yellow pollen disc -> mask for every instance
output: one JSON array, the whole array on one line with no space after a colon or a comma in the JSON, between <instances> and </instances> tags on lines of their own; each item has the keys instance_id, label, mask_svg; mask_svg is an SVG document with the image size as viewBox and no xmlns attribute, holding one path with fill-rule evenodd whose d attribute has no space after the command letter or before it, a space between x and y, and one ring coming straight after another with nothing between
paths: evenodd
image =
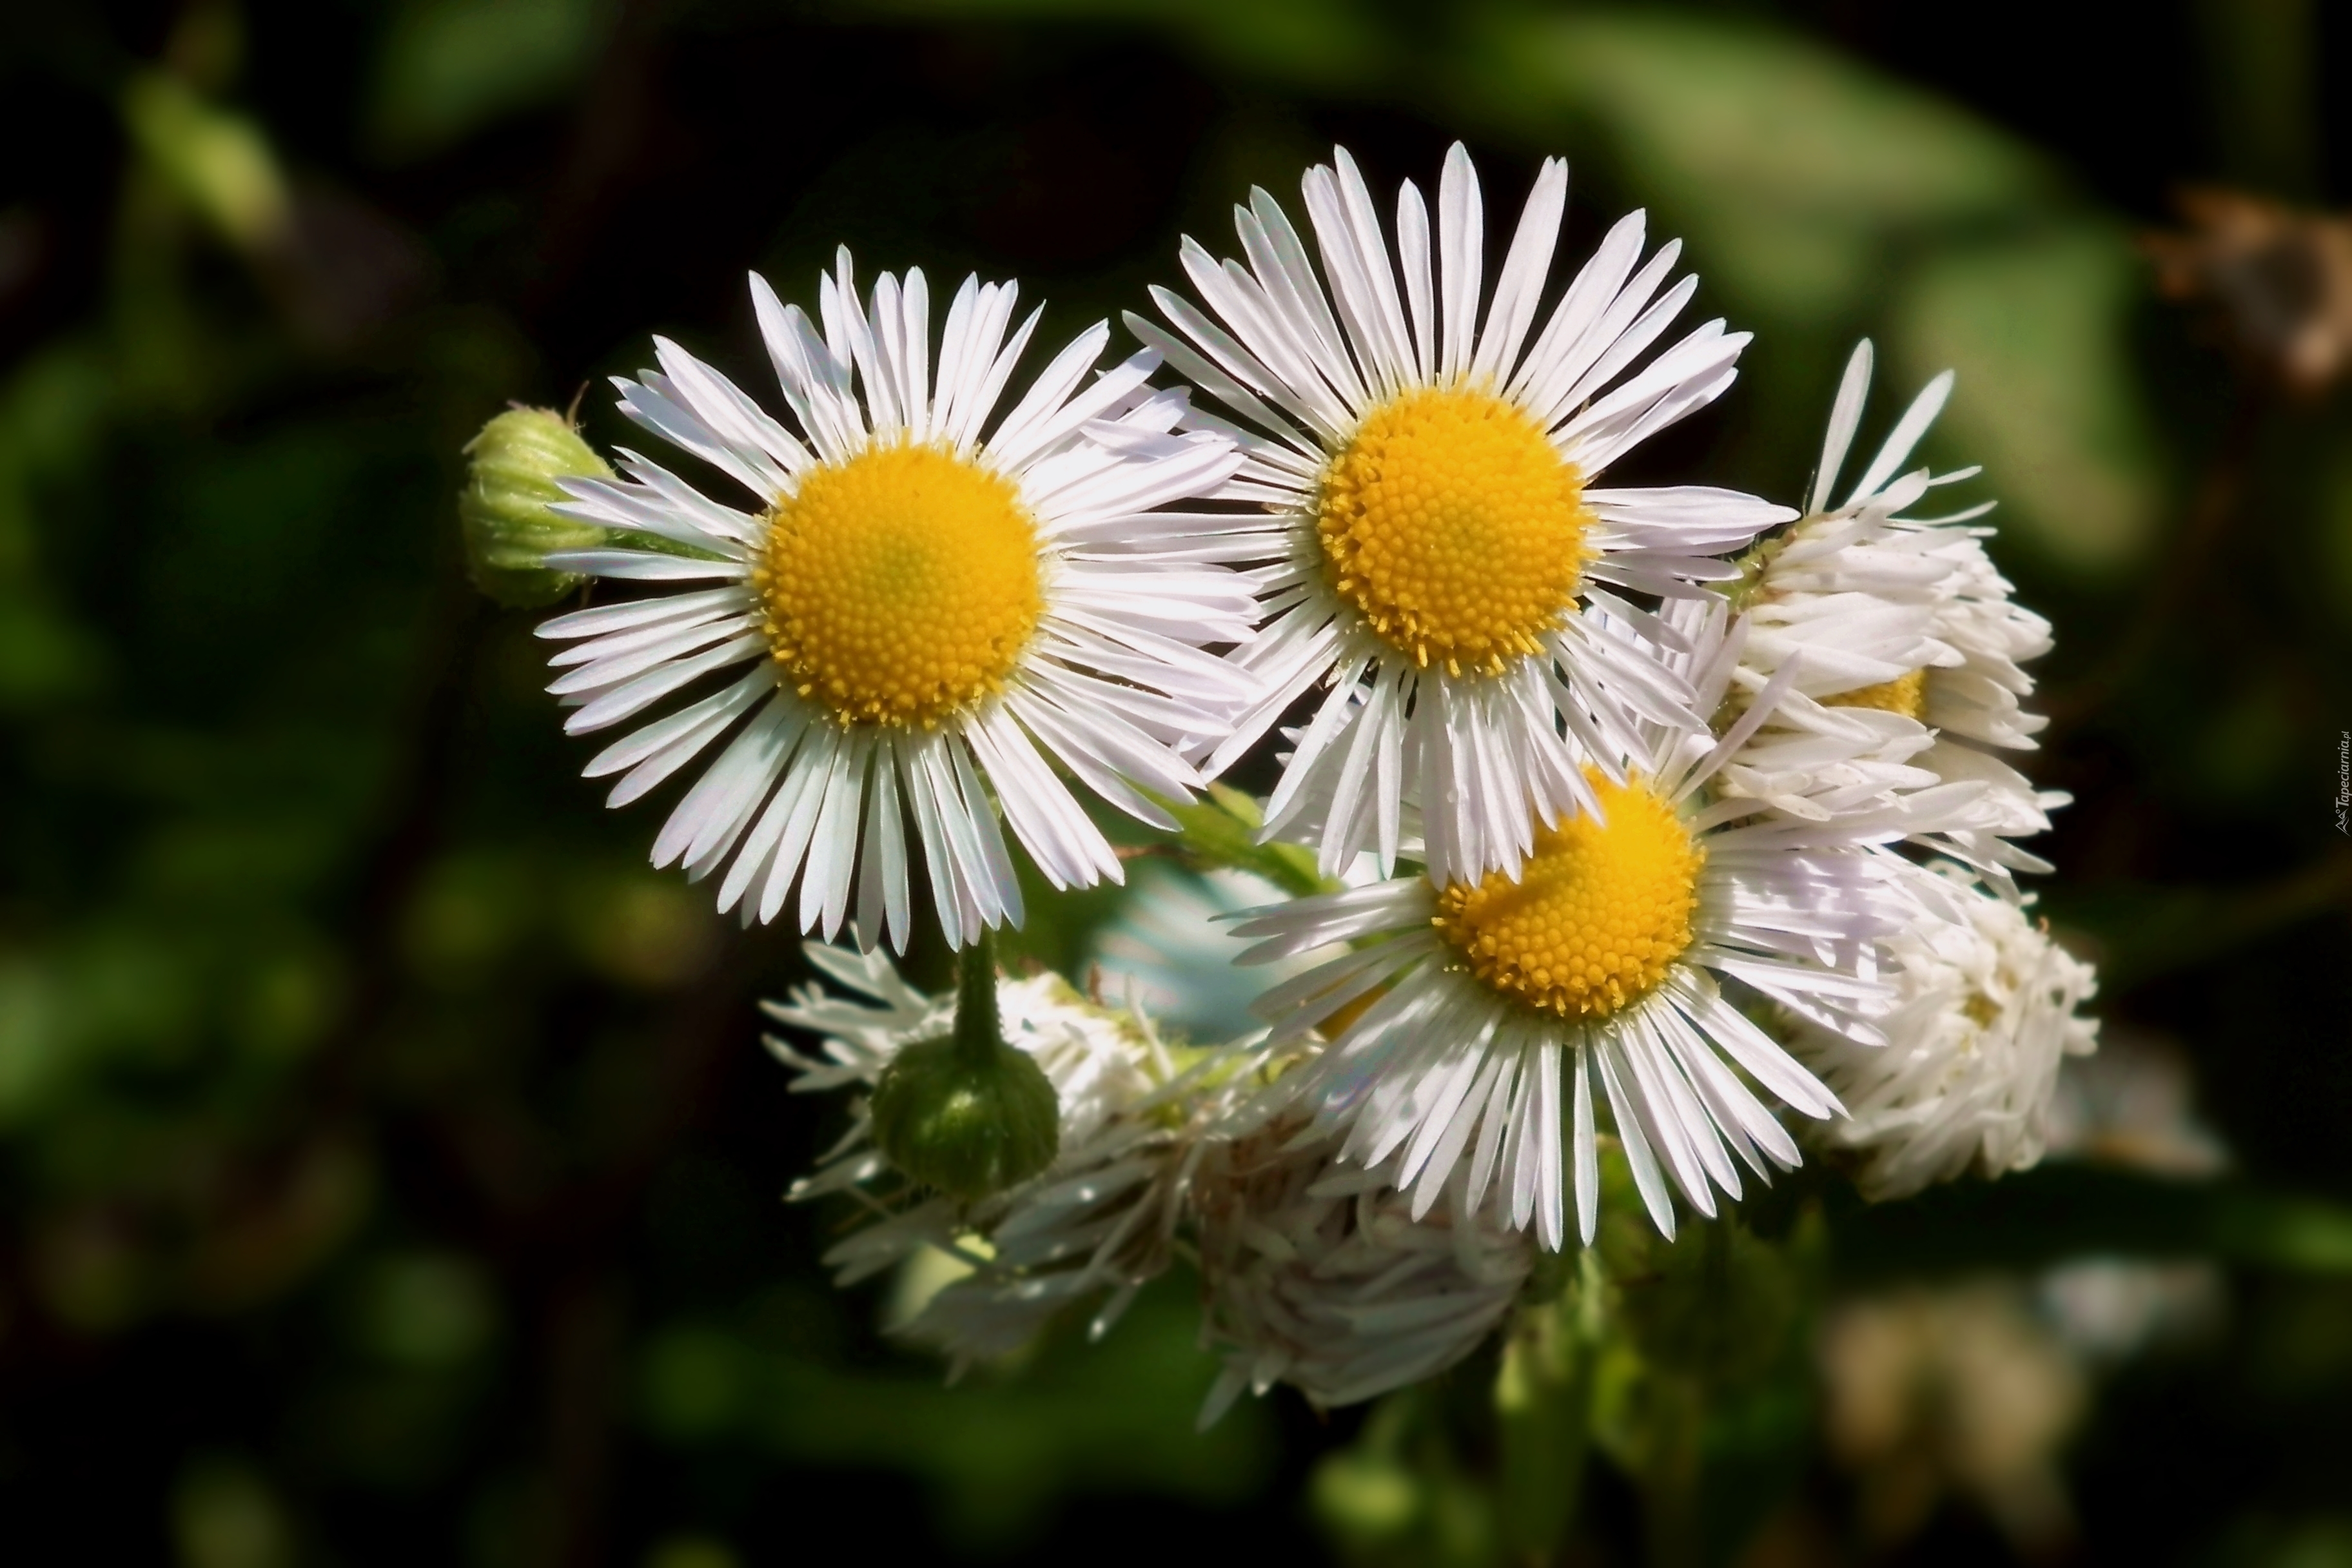
<instances>
[{"instance_id":1,"label":"yellow pollen disc","mask_svg":"<svg viewBox=\"0 0 2352 1568\"><path fill-rule=\"evenodd\" d=\"M1825 705L1864 708L1894 712L1917 721L1924 717L1927 669L1916 668L1888 681L1854 689L1823 699Z\"/></svg>"},{"instance_id":2,"label":"yellow pollen disc","mask_svg":"<svg viewBox=\"0 0 2352 1568\"><path fill-rule=\"evenodd\" d=\"M1044 611L1037 532L1011 482L934 447L903 444L875 447L845 461L815 468L773 510L762 560L751 577L765 609L764 629L777 661L801 694L830 708L843 721L930 727L996 689L1012 671Z\"/></svg>"},{"instance_id":3,"label":"yellow pollen disc","mask_svg":"<svg viewBox=\"0 0 2352 1568\"><path fill-rule=\"evenodd\" d=\"M1621 787L1588 770L1606 815L1605 825L1583 814L1539 834L1517 883L1495 871L1475 885L1452 884L1440 892L1433 924L1487 987L1535 1008L1572 1018L1604 1019L1653 990L1693 942L1691 921L1705 853L1671 808L1638 778Z\"/></svg>"},{"instance_id":4,"label":"yellow pollen disc","mask_svg":"<svg viewBox=\"0 0 2352 1568\"><path fill-rule=\"evenodd\" d=\"M1455 387L1412 390L1370 413L1325 470L1318 500L1318 531L1330 583L1384 640L1426 666L1499 673L1508 657L1539 652L1538 637L1573 610L1584 560L1587 520L1578 469L1559 457L1533 417L1488 392Z\"/></svg>"}]
</instances>

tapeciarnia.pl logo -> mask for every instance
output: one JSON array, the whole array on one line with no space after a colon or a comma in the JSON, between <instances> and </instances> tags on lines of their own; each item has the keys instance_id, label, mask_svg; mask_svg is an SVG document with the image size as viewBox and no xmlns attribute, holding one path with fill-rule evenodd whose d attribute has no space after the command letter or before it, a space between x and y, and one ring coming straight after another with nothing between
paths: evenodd
<instances>
[{"instance_id":1,"label":"tapeciarnia.pl logo","mask_svg":"<svg viewBox=\"0 0 2352 1568\"><path fill-rule=\"evenodd\" d=\"M2339 833L2352 837L2352 826L2347 824L2352 820L2352 731L2339 731L2337 765L2338 785L2335 799L2335 821Z\"/></svg>"}]
</instances>

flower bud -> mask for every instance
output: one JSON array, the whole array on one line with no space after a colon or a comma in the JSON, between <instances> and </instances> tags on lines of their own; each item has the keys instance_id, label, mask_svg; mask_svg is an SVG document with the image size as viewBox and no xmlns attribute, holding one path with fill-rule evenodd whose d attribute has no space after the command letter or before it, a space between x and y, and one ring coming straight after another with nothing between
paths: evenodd
<instances>
[{"instance_id":1,"label":"flower bud","mask_svg":"<svg viewBox=\"0 0 2352 1568\"><path fill-rule=\"evenodd\" d=\"M950 1035L909 1045L898 1052L877 1082L870 1110L876 1144L895 1167L912 1179L969 1202L1005 1190L1048 1168L1059 1149L1058 1094L1036 1061L1003 1040L991 935L985 931L961 957L956 1015Z\"/></svg>"},{"instance_id":2,"label":"flower bud","mask_svg":"<svg viewBox=\"0 0 2352 1568\"><path fill-rule=\"evenodd\" d=\"M457 502L470 576L478 588L503 605L521 609L549 605L578 585L581 576L544 566L549 552L592 548L604 541L606 530L558 516L550 508L567 499L556 481L563 478L610 477L612 471L562 416L551 410L516 407L491 418L465 449L470 467Z\"/></svg>"},{"instance_id":3,"label":"flower bud","mask_svg":"<svg viewBox=\"0 0 2352 1568\"><path fill-rule=\"evenodd\" d=\"M1016 1048L998 1042L986 1059L978 1059L953 1037L941 1037L908 1046L885 1068L871 1100L875 1142L892 1164L908 1176L961 1199L977 1200L1017 1184L1050 1166L1058 1150L1059 1101L1052 1084L1033 1058Z\"/></svg>"}]
</instances>

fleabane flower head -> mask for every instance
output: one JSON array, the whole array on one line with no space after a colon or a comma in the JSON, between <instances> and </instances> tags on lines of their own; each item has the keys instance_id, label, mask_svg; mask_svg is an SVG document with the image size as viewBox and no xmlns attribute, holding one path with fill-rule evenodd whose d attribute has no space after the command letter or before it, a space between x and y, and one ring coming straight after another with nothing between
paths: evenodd
<instances>
[{"instance_id":1,"label":"fleabane flower head","mask_svg":"<svg viewBox=\"0 0 2352 1568\"><path fill-rule=\"evenodd\" d=\"M2048 810L2065 802L2062 794L2039 793L1992 752L2031 748L2046 721L2021 709L2034 684L2021 665L2051 647L2048 622L2016 604L1982 543L1995 531L1971 524L1992 509L1990 501L1927 519L1906 515L1934 489L1975 476L1976 468L1939 475L1906 465L1949 396L1954 378L1945 372L1922 389L1841 502L1834 498L1866 401L1874 353L1865 340L1848 361L1804 515L1790 531L1758 548L1737 595L1754 626L1735 687L1756 690L1785 667L1796 666L1796 691L1898 736L1922 725L1928 743L1916 748L1916 764L1947 782L1973 781L1984 786L1976 821L1923 841L2004 882L2011 869L2048 870L2047 864L2005 841L2048 829Z\"/></svg>"},{"instance_id":2,"label":"fleabane flower head","mask_svg":"<svg viewBox=\"0 0 2352 1568\"><path fill-rule=\"evenodd\" d=\"M1859 1043L1882 1039L1868 1019L1886 997L1871 974L1874 942L1904 907L1889 889L1903 863L1880 847L1906 833L1900 805L1800 816L1715 786L1789 690L1785 675L1758 694L1721 738L1644 721L1640 752L1621 760L1623 783L1591 769L1597 808L1536 833L1532 854L1513 873L1454 879L1426 872L1260 911L1237 929L1259 942L1242 962L1266 962L1345 942L1349 950L1268 991L1259 1005L1278 1042L1319 1030L1331 1044L1266 1090L1266 1104L1302 1108L1357 1165L1391 1169L1419 1217L1458 1179L1467 1212L1490 1202L1508 1228L1534 1226L1544 1247L1565 1245L1565 1194L1573 1189L1581 1237L1595 1234L1602 1102L1652 1218L1670 1237L1675 1223L1668 1183L1700 1214L1716 1214L1715 1191L1738 1196L1740 1162L1763 1177L1801 1159L1770 1101L1818 1119L1837 1112L1836 1098L1723 993L1721 980ZM1741 642L1718 605L1695 622L1673 665L1710 710L1723 700ZM1605 617L1595 635L1631 637Z\"/></svg>"},{"instance_id":3,"label":"fleabane flower head","mask_svg":"<svg viewBox=\"0 0 2352 1568\"><path fill-rule=\"evenodd\" d=\"M1757 631L1754 616L1740 616L1723 629L1723 604L1681 601L1662 607L1661 618L1667 626L1717 648L1717 658L1729 660L1733 679L1711 721L1717 734L1740 736L1708 787L1720 801L1748 800L1785 816L1837 826L1861 842L1891 844L1901 838L1941 845L1948 837L2000 826L2008 808L1991 784L1980 778L1948 778L1922 761L1937 744L1936 734L1914 719L1874 708L1819 702L1797 689L1807 664L1802 651L1775 661L1775 675L1758 682L1748 657ZM1748 718L1760 689L1775 691L1759 722Z\"/></svg>"},{"instance_id":4,"label":"fleabane flower head","mask_svg":"<svg viewBox=\"0 0 2352 1568\"><path fill-rule=\"evenodd\" d=\"M1226 521L1269 558L1265 632L1237 655L1264 693L1212 759L1213 768L1238 756L1318 683L1328 686L1268 804L1267 836L1306 838L1301 815L1313 810L1327 875L1371 849L1387 873L1401 849L1404 799L1420 799L1428 862L1444 877L1508 869L1533 850L1537 827L1595 810L1642 723L1699 730L1689 688L1643 641L1594 636L1592 609L1667 637L1623 596L1690 596L1735 572L1717 557L1794 514L1753 498L1714 489L1601 489L1595 481L1620 455L1723 393L1748 337L1713 321L1643 363L1696 286L1689 277L1664 291L1680 245L1643 257L1643 215L1620 222L1538 325L1566 204L1566 163L1544 163L1483 313L1485 231L1476 173L1458 144L1443 167L1434 230L1420 191L1407 182L1397 202L1393 256L1366 184L1345 149L1303 179L1323 278L1285 211L1262 190L1235 215L1245 266L1185 239L1181 264L1205 307L1165 288L1152 292L1174 331L1129 314L1129 328L1232 413L1248 459L1224 497L1264 506L1271 518Z\"/></svg>"},{"instance_id":5,"label":"fleabane flower head","mask_svg":"<svg viewBox=\"0 0 2352 1568\"><path fill-rule=\"evenodd\" d=\"M1224 734L1250 692L1246 676L1203 648L1247 637L1255 618L1250 585L1185 519L1152 509L1217 488L1240 460L1222 436L1178 429L1185 396L1146 384L1156 360L1143 353L1088 380L1108 338L1099 322L1064 349L1003 416L995 413L1038 315L1010 333L1015 288L965 279L935 346L923 274L883 275L861 302L846 250L819 289L824 332L753 276L755 313L798 435L676 344L656 339L659 370L616 381L625 415L739 486L728 500L705 496L653 460L627 452L618 479L569 480L566 516L666 541L685 553L612 547L552 554L550 568L658 585L652 595L554 617L539 633L573 644L554 657L572 734L609 729L675 702L595 756L587 775L621 774L610 804L636 799L732 734L661 829L653 860L720 878L719 906L772 920L798 881L800 925L833 935L855 904L859 931L902 947L910 931L908 823L950 945L1023 915L998 813L1055 888L1120 879L1118 858L1054 769L1055 762L1108 801L1158 826L1175 826L1144 792L1181 799L1201 780L1193 763Z\"/></svg>"},{"instance_id":6,"label":"fleabane flower head","mask_svg":"<svg viewBox=\"0 0 2352 1568\"><path fill-rule=\"evenodd\" d=\"M1308 1135L1298 1121L1279 1120L1252 1133L1209 1146L1192 1187L1205 1298L1204 1337L1225 1362L1200 1415L1204 1427L1218 1419L1245 1388L1261 1395L1276 1382L1289 1382L1320 1408L1356 1404L1440 1373L1475 1350L1513 1305L1533 1266L1534 1249L1525 1235L1454 1204L1426 1217L1414 1215L1386 1173L1340 1163L1336 1139Z\"/></svg>"},{"instance_id":7,"label":"fleabane flower head","mask_svg":"<svg viewBox=\"0 0 2352 1568\"><path fill-rule=\"evenodd\" d=\"M1873 1198L1899 1198L1973 1170L1989 1176L2035 1165L2043 1153L2062 1060L2096 1049L2097 1022L2078 1011L2096 992L2094 968L2068 954L2016 901L1987 891L1959 867L1941 862L1932 868L1906 867L1904 888L1914 914L1880 941L1882 973L1899 1000L1877 1023L1888 1043L1870 1047L1800 1021L1792 1047L1843 1100L1849 1117L1823 1131L1824 1142L1856 1154L1858 1184Z\"/></svg>"},{"instance_id":8,"label":"fleabane flower head","mask_svg":"<svg viewBox=\"0 0 2352 1568\"><path fill-rule=\"evenodd\" d=\"M1267 1065L1264 1049L1170 1047L1139 1010L1116 1011L1093 1003L1055 975L998 980L997 995L1004 1040L1036 1061L1057 1093L1062 1125L1055 1163L1035 1177L972 1204L910 1190L875 1147L866 1105L816 1173L793 1187L795 1202L853 1192L877 1214L824 1255L844 1287L937 1249L967 1271L931 1296L898 1331L950 1357L952 1371L1017 1350L1074 1303L1096 1302L1091 1332L1105 1333L1140 1288L1171 1264L1192 1178L1211 1131L1228 1119ZM953 1025L954 995L928 995L909 987L883 956L811 943L810 962L849 996L812 984L764 1008L773 1019L823 1037L822 1056L811 1057L772 1037L770 1049L799 1072L795 1092L874 1086L902 1048L944 1036Z\"/></svg>"}]
</instances>

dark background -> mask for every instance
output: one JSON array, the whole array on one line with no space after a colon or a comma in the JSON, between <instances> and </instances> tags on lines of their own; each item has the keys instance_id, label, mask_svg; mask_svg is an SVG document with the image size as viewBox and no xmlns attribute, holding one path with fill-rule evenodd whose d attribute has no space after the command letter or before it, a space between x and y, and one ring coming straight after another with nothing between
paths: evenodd
<instances>
[{"instance_id":1,"label":"dark background","mask_svg":"<svg viewBox=\"0 0 2352 1568\"><path fill-rule=\"evenodd\" d=\"M1056 341L1171 280L1180 232L1230 250L1229 204L1348 144L1382 191L1468 141L1501 224L1547 153L1572 163L1571 256L1631 205L1687 241L1698 306L1759 332L1731 395L1643 452L1629 479L1695 473L1792 500L1809 474L1838 364L1865 331L1883 351L1874 430L1934 370L1962 373L1932 456L1988 465L2003 567L2059 634L2040 671L2055 723L2037 779L2072 791L2042 909L2104 971L2108 1038L2179 1053L2249 1200L2201 1230L2084 1244L2221 1258L2228 1310L2201 1338L2108 1373L2067 1459L2081 1561L2352 1564L2352 1256L2276 1240L2280 1195L2352 1204L2352 849L2334 828L2336 735L2352 722L2352 469L2342 397L2268 388L2210 321L2160 300L2134 240L2192 179L2326 207L2352 171L2352 120L2325 92L2352 64L2352 26L2315 0L2146 5L1759 4L1647 8L1273 0L999 0L881 7L588 0L12 6L0 57L0 1552L22 1562L613 1563L709 1568L813 1554L1318 1560L1327 1549L1300 1496L1318 1458L1358 1431L1280 1393L1195 1438L1190 1415L1208 1380L1184 1280L1169 1281L1101 1348L1063 1342L953 1391L873 1330L884 1291L833 1292L816 1261L840 1215L777 1201L843 1122L758 1049L754 1003L800 977L794 934L719 922L703 891L643 866L661 804L608 816L559 727L528 619L479 604L465 583L451 509L467 438L508 399L581 407L593 440L627 440L601 385L668 332L765 395L744 269L804 301L839 242L861 266L1019 277ZM1754 1512L1801 1511L1831 1556L1998 1562L2006 1541L1962 1498L1894 1545L1847 1531L1848 1483L1816 1456ZM2039 1263L2036 1173L1890 1263L1841 1254L1852 1279ZM1076 964L1102 897L1027 932L1033 956ZM1632 1560L1622 1488L1601 1479L1589 1552Z\"/></svg>"}]
</instances>

